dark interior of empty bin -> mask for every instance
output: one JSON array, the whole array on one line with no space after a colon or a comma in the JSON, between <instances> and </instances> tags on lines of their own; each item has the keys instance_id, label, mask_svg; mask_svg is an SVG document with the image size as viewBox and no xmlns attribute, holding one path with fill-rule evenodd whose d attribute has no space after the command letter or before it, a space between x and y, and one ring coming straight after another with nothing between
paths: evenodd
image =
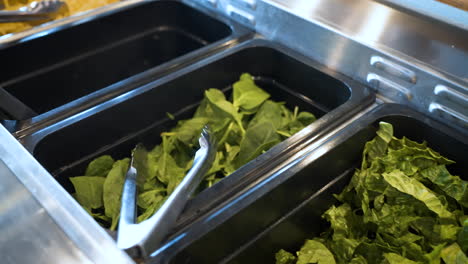
<instances>
[{"instance_id":1,"label":"dark interior of empty bin","mask_svg":"<svg viewBox=\"0 0 468 264\"><path fill-rule=\"evenodd\" d=\"M337 202L332 194L339 194L348 183L355 170L360 164L365 143L374 138L378 127L378 120L375 123L366 127L318 159L311 162L286 181L236 214L212 231L179 253L172 259L171 263L275 263L275 254L278 250L282 249L292 252L298 251L306 239L318 236L330 225L320 217L329 207ZM393 124L396 137L407 137L418 142L427 141L428 146L458 163L447 166L450 172L466 180L468 168L466 156L468 152L468 144L457 140L418 120L408 117L395 115L382 118L380 120Z\"/></svg>"},{"instance_id":2,"label":"dark interior of empty bin","mask_svg":"<svg viewBox=\"0 0 468 264\"><path fill-rule=\"evenodd\" d=\"M0 51L1 65L0 85L38 114L46 112L74 100L118 82L175 58L231 35L230 27L198 11L179 2L169 1L153 1L104 17L100 18L5 49Z\"/></svg>"},{"instance_id":3,"label":"dark interior of empty bin","mask_svg":"<svg viewBox=\"0 0 468 264\"><path fill-rule=\"evenodd\" d=\"M225 89L226 95L230 95L230 85L239 79L242 73L247 72L256 77L257 84L271 95L272 100L286 102L286 106L292 109L297 105L301 111L310 111L318 118L347 101L351 92L348 86L324 73L276 50L266 47L248 48L201 67L176 79L155 87L125 101L48 135L38 143L34 150L34 154L38 161L55 176L58 181L69 191L74 192L67 177L82 175L88 163L93 159L106 153L117 159L128 157L136 144L141 142L149 149L160 143L160 134L171 129L180 120L191 118L202 99L206 89L211 88ZM175 120L168 119L167 112L175 115Z\"/></svg>"}]
</instances>

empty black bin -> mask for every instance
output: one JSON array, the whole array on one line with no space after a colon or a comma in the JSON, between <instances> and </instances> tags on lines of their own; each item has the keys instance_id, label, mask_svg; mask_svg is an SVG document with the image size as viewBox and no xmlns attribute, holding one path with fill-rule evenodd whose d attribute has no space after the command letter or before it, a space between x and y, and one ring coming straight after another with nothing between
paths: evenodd
<instances>
[{"instance_id":1,"label":"empty black bin","mask_svg":"<svg viewBox=\"0 0 468 264\"><path fill-rule=\"evenodd\" d=\"M1 66L0 87L24 104L30 111L17 118L27 119L42 114L99 90L112 85L183 55L232 35L231 27L195 9L177 1L150 1L140 3L124 10L105 16L92 19L87 22L7 48L0 50Z\"/></svg>"}]
</instances>

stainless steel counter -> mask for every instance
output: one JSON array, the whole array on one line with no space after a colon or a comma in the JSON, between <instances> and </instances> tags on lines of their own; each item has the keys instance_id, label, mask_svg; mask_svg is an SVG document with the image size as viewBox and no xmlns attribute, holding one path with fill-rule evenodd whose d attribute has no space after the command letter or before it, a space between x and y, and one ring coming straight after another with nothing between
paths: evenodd
<instances>
[{"instance_id":1,"label":"stainless steel counter","mask_svg":"<svg viewBox=\"0 0 468 264\"><path fill-rule=\"evenodd\" d=\"M214 1L198 0L219 10L229 16L250 26L267 38L293 48L331 68L343 73L371 86L388 100L404 104L465 129L468 129L468 110L466 104L468 100L468 34L466 30L435 19L414 15L410 11L398 9L376 2L367 0L319 0L311 2L307 0L266 0L262 1L248 0L226 0Z\"/></svg>"},{"instance_id":2,"label":"stainless steel counter","mask_svg":"<svg viewBox=\"0 0 468 264\"><path fill-rule=\"evenodd\" d=\"M380 99L407 105L421 112L432 116L457 129L465 132L468 128L468 33L464 27L451 25L446 22L413 15L409 12L367 0L223 0L183 0L193 6L202 5L223 14L256 30L261 36L292 48L317 61L374 88ZM3 202L0 211L0 254L7 263L134 263L130 258L116 247L115 243L92 218L85 213L73 199L32 156L4 127L0 126L0 197ZM41 31L36 29L9 38L5 37L0 38L0 46L24 41L42 35ZM42 26L50 32L60 29L66 23L82 23L92 16L83 15ZM113 5L120 8L139 1L132 0ZM99 16L99 11L91 11L88 15Z\"/></svg>"},{"instance_id":3,"label":"stainless steel counter","mask_svg":"<svg viewBox=\"0 0 468 264\"><path fill-rule=\"evenodd\" d=\"M0 209L0 253L3 263L13 264L30 263L134 263L130 258L116 247L115 243L109 235L103 231L91 217L84 213L73 199L52 177L22 146L4 127L0 125L0 198L2 202Z\"/></svg>"}]
</instances>

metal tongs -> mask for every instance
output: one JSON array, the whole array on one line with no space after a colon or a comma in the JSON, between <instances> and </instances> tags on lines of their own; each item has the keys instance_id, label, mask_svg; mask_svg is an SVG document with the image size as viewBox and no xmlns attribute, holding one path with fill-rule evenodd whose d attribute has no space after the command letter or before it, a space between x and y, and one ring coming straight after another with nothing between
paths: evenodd
<instances>
[{"instance_id":1,"label":"metal tongs","mask_svg":"<svg viewBox=\"0 0 468 264\"><path fill-rule=\"evenodd\" d=\"M127 173L123 189L117 242L117 246L121 249L126 250L129 255L136 259L145 259L153 252L157 250L170 231L185 206L186 203L200 183L204 176L210 169L216 155L216 143L214 138L207 126L204 126L199 140L200 148L196 153L192 167L182 181L176 188L157 212L150 218L145 221L138 224L135 223L136 219L137 179L138 170L133 166L135 154L132 154L132 159L130 167Z\"/></svg>"},{"instance_id":2,"label":"metal tongs","mask_svg":"<svg viewBox=\"0 0 468 264\"><path fill-rule=\"evenodd\" d=\"M45 21L55 19L59 15L67 11L67 5L64 1L54 0L44 0L42 1L34 1L26 6L22 7L17 10L11 11L0 11L0 22L15 22L38 21Z\"/></svg>"}]
</instances>

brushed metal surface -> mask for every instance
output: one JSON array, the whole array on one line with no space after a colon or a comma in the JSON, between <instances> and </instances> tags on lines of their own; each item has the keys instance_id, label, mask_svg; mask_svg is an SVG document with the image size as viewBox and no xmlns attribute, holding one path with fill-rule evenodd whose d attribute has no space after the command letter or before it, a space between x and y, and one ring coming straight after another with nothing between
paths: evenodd
<instances>
[{"instance_id":1,"label":"brushed metal surface","mask_svg":"<svg viewBox=\"0 0 468 264\"><path fill-rule=\"evenodd\" d=\"M380 2L391 5L399 6L408 10L424 15L429 16L434 18L445 22L468 30L468 17L467 12L461 9L440 2L444 1L431 0L427 0L423 1L419 0L374 0Z\"/></svg>"},{"instance_id":2,"label":"brushed metal surface","mask_svg":"<svg viewBox=\"0 0 468 264\"><path fill-rule=\"evenodd\" d=\"M0 197L2 201L0 208L0 253L3 263L30 263L134 263L125 253L117 248L115 243L112 239L74 200L4 127L0 125L0 177L1 181L0 190Z\"/></svg>"},{"instance_id":3,"label":"brushed metal surface","mask_svg":"<svg viewBox=\"0 0 468 264\"><path fill-rule=\"evenodd\" d=\"M465 28L417 15L379 3L366 0L270 0L256 1L208 0L182 0L195 5L203 5L242 23L255 30L263 37L291 48L333 69L370 86L388 101L406 105L467 133L468 109L466 102L468 91L468 35ZM23 203L21 212L9 211L7 202L0 212L2 225L0 230L9 239L0 241L26 246L24 239L48 239L40 236L23 238L11 234L25 232L9 224L21 221L15 214L39 214L38 219L46 224L36 231L55 230L57 243L49 245L63 247L61 252L70 259L69 263L81 259L98 263L132 263L128 256L118 249L112 239L78 205L4 128L0 125L0 159L4 165L0 177L16 176L17 182L10 180L13 187L0 190L0 196L18 200L14 203L21 205L21 196L34 198L37 203ZM83 23L88 16L83 15L67 19L36 29L0 39L0 47L34 38L74 23ZM132 0L111 5L108 10L115 12L139 1ZM12 249L4 254L5 258L26 258ZM378 56L388 67L379 67L369 62ZM83 111L74 118L84 118L91 111ZM108 104L115 104L126 97L122 96ZM239 2L256 3L254 8ZM41 256L48 257L47 253L36 251ZM89 14L100 15L103 9ZM344 128L348 121L336 129ZM55 125L64 126L66 121ZM309 148L319 148L314 145Z\"/></svg>"},{"instance_id":4,"label":"brushed metal surface","mask_svg":"<svg viewBox=\"0 0 468 264\"><path fill-rule=\"evenodd\" d=\"M374 88L376 92L385 97L385 100L407 105L414 109L432 116L464 131L468 125L464 119L447 115L436 111L429 111L431 103L437 101L441 106L446 104L447 99L431 92L437 85L444 85L463 95L468 95L468 31L462 27L458 27L444 21L413 13L403 8L399 8L368 0L318 0L313 2L306 0L265 0L257 2L255 10L240 6L236 6L245 16L234 16L230 17L256 30L261 36L294 49L332 69L347 75ZM395 87L395 92L381 93L380 82L367 83L369 74L375 74L397 85L387 87ZM229 15L236 0L219 0L217 6L212 8ZM450 107L455 111L467 117L467 108L458 104ZM372 64L373 57L385 62L385 66ZM402 87L410 92L411 96L401 96ZM208 7L203 1L195 0L200 4Z\"/></svg>"},{"instance_id":5,"label":"brushed metal surface","mask_svg":"<svg viewBox=\"0 0 468 264\"><path fill-rule=\"evenodd\" d=\"M0 190L0 198L2 201L0 208L0 254L2 257L2 263L7 264L30 263L47 263L51 264L58 263L92 263L70 240L48 214L46 210L39 204L28 190L21 184L13 173L4 162L0 160L0 177L1 181Z\"/></svg>"}]
</instances>

